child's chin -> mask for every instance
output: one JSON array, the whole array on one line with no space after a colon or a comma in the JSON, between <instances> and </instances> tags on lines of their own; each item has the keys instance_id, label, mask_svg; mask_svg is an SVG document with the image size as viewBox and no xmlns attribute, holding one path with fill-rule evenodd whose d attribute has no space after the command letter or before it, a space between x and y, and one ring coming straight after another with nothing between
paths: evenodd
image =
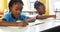
<instances>
[{"instance_id":1,"label":"child's chin","mask_svg":"<svg viewBox=\"0 0 60 32\"><path fill-rule=\"evenodd\" d=\"M17 14L15 15L19 15L21 14Z\"/></svg>"}]
</instances>

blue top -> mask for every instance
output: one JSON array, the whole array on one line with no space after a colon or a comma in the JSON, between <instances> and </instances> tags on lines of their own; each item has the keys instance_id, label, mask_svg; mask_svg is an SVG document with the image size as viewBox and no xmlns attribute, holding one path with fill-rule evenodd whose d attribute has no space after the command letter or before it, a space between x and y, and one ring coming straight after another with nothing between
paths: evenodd
<instances>
[{"instance_id":1,"label":"blue top","mask_svg":"<svg viewBox=\"0 0 60 32\"><path fill-rule=\"evenodd\" d=\"M9 22L16 22L18 20L27 20L28 17L23 14L19 15L18 19L17 20L13 18L11 12L9 12L4 15L4 19Z\"/></svg>"}]
</instances>

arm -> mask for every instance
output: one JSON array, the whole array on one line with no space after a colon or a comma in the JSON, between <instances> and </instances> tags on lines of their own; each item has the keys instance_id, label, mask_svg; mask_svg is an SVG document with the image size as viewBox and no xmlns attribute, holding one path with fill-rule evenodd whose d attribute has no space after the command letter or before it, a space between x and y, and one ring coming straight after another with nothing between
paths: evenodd
<instances>
[{"instance_id":1,"label":"arm","mask_svg":"<svg viewBox=\"0 0 60 32\"><path fill-rule=\"evenodd\" d=\"M25 21L19 22L7 22L3 20L0 21L0 26L21 26L22 27L28 25L28 23L24 22Z\"/></svg>"},{"instance_id":2,"label":"arm","mask_svg":"<svg viewBox=\"0 0 60 32\"><path fill-rule=\"evenodd\" d=\"M56 16L55 15L51 15L41 16L37 15L36 18L37 19L45 19L51 17L56 18Z\"/></svg>"}]
</instances>

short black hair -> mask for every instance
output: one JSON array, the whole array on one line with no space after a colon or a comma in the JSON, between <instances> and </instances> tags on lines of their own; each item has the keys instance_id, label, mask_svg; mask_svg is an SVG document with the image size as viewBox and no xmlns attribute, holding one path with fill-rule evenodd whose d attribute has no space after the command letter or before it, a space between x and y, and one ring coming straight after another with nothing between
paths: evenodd
<instances>
[{"instance_id":1,"label":"short black hair","mask_svg":"<svg viewBox=\"0 0 60 32\"><path fill-rule=\"evenodd\" d=\"M11 8L14 3L18 3L18 2L22 4L23 5L24 5L22 1L23 0L10 0L8 8L9 7L10 9L10 6Z\"/></svg>"},{"instance_id":2,"label":"short black hair","mask_svg":"<svg viewBox=\"0 0 60 32\"><path fill-rule=\"evenodd\" d=\"M44 6L45 7L43 3L38 1L37 0L34 4L34 8L36 9L40 6Z\"/></svg>"}]
</instances>

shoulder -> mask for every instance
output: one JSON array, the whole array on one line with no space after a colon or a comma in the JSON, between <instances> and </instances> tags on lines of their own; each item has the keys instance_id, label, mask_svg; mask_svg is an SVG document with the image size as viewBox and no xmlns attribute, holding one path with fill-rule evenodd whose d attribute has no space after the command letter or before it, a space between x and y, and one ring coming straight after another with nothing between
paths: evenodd
<instances>
[{"instance_id":1,"label":"shoulder","mask_svg":"<svg viewBox=\"0 0 60 32\"><path fill-rule=\"evenodd\" d=\"M9 13L4 14L4 18L9 18L11 15L11 13L7 12Z\"/></svg>"},{"instance_id":2,"label":"shoulder","mask_svg":"<svg viewBox=\"0 0 60 32\"><path fill-rule=\"evenodd\" d=\"M8 21L10 19L11 15L10 13L5 13L3 19L3 20Z\"/></svg>"},{"instance_id":3,"label":"shoulder","mask_svg":"<svg viewBox=\"0 0 60 32\"><path fill-rule=\"evenodd\" d=\"M3 15L5 16L10 16L11 14L11 12L8 12Z\"/></svg>"}]
</instances>

